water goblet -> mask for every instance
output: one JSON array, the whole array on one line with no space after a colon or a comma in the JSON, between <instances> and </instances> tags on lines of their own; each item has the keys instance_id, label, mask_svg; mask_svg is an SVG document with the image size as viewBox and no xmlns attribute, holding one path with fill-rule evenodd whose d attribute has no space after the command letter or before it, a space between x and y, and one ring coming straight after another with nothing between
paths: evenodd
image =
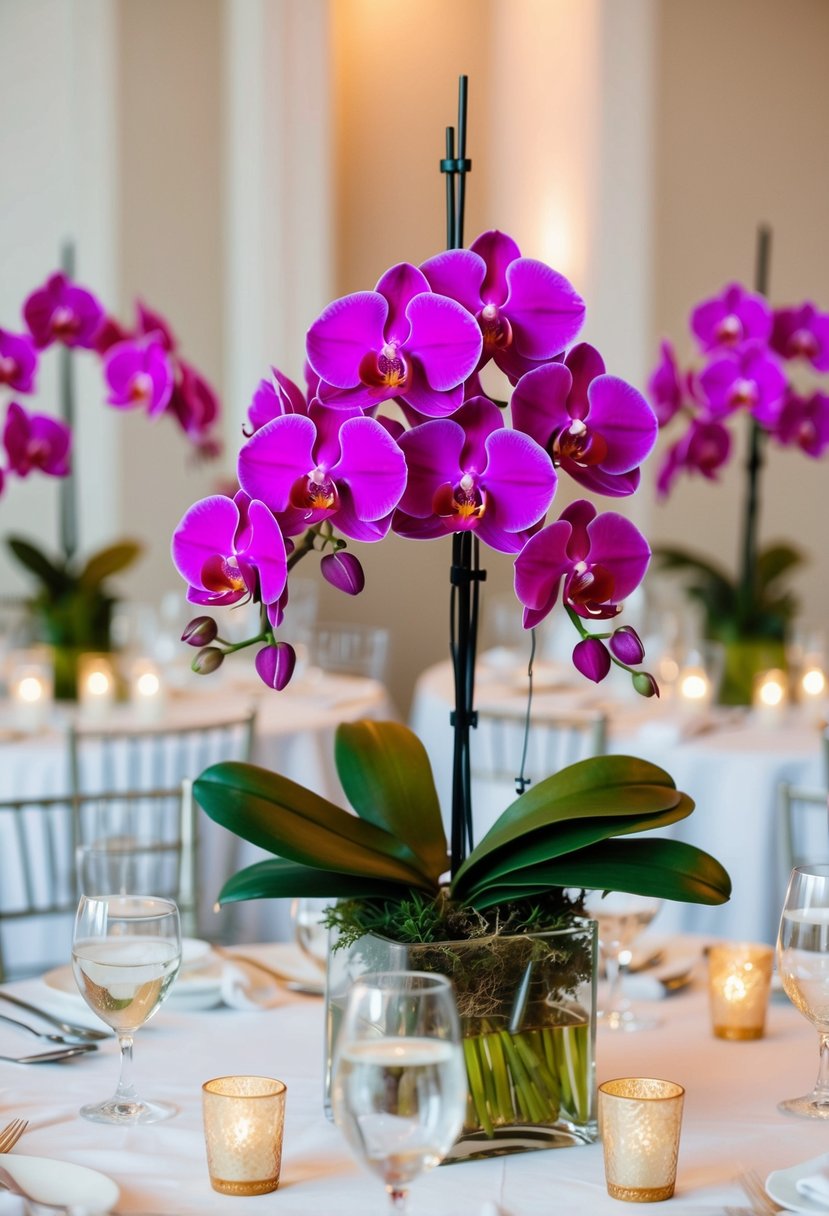
<instances>
[{"instance_id":1,"label":"water goblet","mask_svg":"<svg viewBox=\"0 0 829 1216\"><path fill-rule=\"evenodd\" d=\"M658 1019L637 1014L624 991L624 979L633 957L632 947L640 934L653 920L662 904L659 899L622 892L590 891L585 902L585 909L588 915L598 923L598 940L609 984L605 1000L606 1007L597 1014L609 1030L630 1032L653 1028L658 1024Z\"/></svg>"},{"instance_id":2,"label":"water goblet","mask_svg":"<svg viewBox=\"0 0 829 1216\"><path fill-rule=\"evenodd\" d=\"M114 1096L103 1102L85 1105L80 1112L85 1118L98 1122L122 1124L154 1123L172 1116L178 1109L171 1104L141 1100L132 1081L133 1040L136 1030L153 1016L168 993L181 964L181 932L178 908L173 900L147 896L123 895L82 895L74 926L72 953L73 973L81 995L92 1010L117 1033L121 1056L120 1076Z\"/></svg>"},{"instance_id":3,"label":"water goblet","mask_svg":"<svg viewBox=\"0 0 829 1216\"><path fill-rule=\"evenodd\" d=\"M356 1155L384 1181L392 1212L405 1212L409 1184L419 1173L439 1164L450 1150L463 1124L467 1098L467 1086L459 1020L451 984L446 977L422 972L372 973L356 981L350 990L335 1050L332 1097L334 1116Z\"/></svg>"},{"instance_id":4,"label":"water goblet","mask_svg":"<svg viewBox=\"0 0 829 1216\"><path fill-rule=\"evenodd\" d=\"M325 910L331 906L331 900L322 898L297 898L292 901L290 910L295 942L304 955L324 972L327 966L328 948L328 930L324 918Z\"/></svg>"},{"instance_id":5,"label":"water goblet","mask_svg":"<svg viewBox=\"0 0 829 1216\"><path fill-rule=\"evenodd\" d=\"M812 1093L783 1101L777 1107L782 1112L810 1118L829 1119L829 864L797 866L791 874L782 912L777 945L777 966L784 990L797 1009L817 1028L819 1035L819 1070Z\"/></svg>"}]
</instances>

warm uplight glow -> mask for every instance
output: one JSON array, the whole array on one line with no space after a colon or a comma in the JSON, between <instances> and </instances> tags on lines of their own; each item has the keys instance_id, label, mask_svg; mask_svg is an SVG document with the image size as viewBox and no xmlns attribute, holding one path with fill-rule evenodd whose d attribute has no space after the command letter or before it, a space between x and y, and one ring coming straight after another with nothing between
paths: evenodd
<instances>
[{"instance_id":1,"label":"warm uplight glow","mask_svg":"<svg viewBox=\"0 0 829 1216\"><path fill-rule=\"evenodd\" d=\"M157 675L153 672L148 672L141 673L136 683L136 690L139 695L147 697L152 697L158 695L160 688L160 681Z\"/></svg>"},{"instance_id":2,"label":"warm uplight glow","mask_svg":"<svg viewBox=\"0 0 829 1216\"><path fill-rule=\"evenodd\" d=\"M40 701L44 694L43 684L37 676L27 676L22 679L18 685L18 695L20 700L30 704Z\"/></svg>"},{"instance_id":3,"label":"warm uplight glow","mask_svg":"<svg viewBox=\"0 0 829 1216\"><path fill-rule=\"evenodd\" d=\"M801 681L801 687L803 692L808 696L817 697L823 695L826 690L826 678L823 671L819 668L815 667L806 671L803 675Z\"/></svg>"}]
</instances>

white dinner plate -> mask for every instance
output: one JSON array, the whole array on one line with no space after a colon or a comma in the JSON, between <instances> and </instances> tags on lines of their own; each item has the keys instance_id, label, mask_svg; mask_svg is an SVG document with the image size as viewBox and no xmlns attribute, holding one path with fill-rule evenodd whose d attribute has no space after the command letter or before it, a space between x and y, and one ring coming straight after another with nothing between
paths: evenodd
<instances>
[{"instance_id":1,"label":"white dinner plate","mask_svg":"<svg viewBox=\"0 0 829 1216\"><path fill-rule=\"evenodd\" d=\"M792 1167L772 1172L766 1180L766 1190L770 1197L789 1211L811 1214L811 1216L828 1216L829 1206L819 1204L800 1194L796 1188L797 1181L817 1172L827 1165L827 1155L823 1154Z\"/></svg>"},{"instance_id":2,"label":"white dinner plate","mask_svg":"<svg viewBox=\"0 0 829 1216\"><path fill-rule=\"evenodd\" d=\"M119 1188L111 1178L95 1170L76 1164L53 1159L19 1154L15 1152L2 1155L2 1165L29 1194L38 1203L58 1205L69 1208L78 1207L103 1216L119 1201Z\"/></svg>"},{"instance_id":3,"label":"white dinner plate","mask_svg":"<svg viewBox=\"0 0 829 1216\"><path fill-rule=\"evenodd\" d=\"M286 981L309 995L324 995L325 987L325 970L309 958L293 942L277 942L264 944L232 946L228 948L228 955L236 954L242 959L246 958L261 963L263 967L271 969Z\"/></svg>"}]
</instances>

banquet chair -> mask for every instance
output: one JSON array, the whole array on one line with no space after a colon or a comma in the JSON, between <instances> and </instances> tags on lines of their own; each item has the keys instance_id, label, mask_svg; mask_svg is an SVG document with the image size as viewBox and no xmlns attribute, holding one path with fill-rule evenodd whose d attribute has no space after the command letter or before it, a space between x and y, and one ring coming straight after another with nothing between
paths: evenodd
<instances>
[{"instance_id":1,"label":"banquet chair","mask_svg":"<svg viewBox=\"0 0 829 1216\"><path fill-rule=\"evenodd\" d=\"M784 891L792 869L796 866L808 863L829 863L829 792L825 789L810 788L783 781L778 788L778 802L780 821L780 839L781 875Z\"/></svg>"},{"instance_id":2,"label":"banquet chair","mask_svg":"<svg viewBox=\"0 0 829 1216\"><path fill-rule=\"evenodd\" d=\"M380 681L385 680L389 650L390 633L388 629L369 625L330 623L322 623L315 626L310 635L310 656L312 663L328 673L364 676Z\"/></svg>"},{"instance_id":3,"label":"banquet chair","mask_svg":"<svg viewBox=\"0 0 829 1216\"><path fill-rule=\"evenodd\" d=\"M119 791L71 797L27 798L0 802L0 981L70 960L71 924L81 891L102 891L102 875L113 893L152 884L152 893L175 898L181 911L183 933L192 935L195 928L196 898L195 808L189 780L177 788L134 792ZM96 870L83 869L93 850L105 863ZM117 874L125 876L119 885Z\"/></svg>"},{"instance_id":4,"label":"banquet chair","mask_svg":"<svg viewBox=\"0 0 829 1216\"><path fill-rule=\"evenodd\" d=\"M70 788L74 797L98 791L168 789L179 786L184 779L194 780L208 765L226 760L250 761L253 747L256 713L252 710L246 714L226 720L173 727L118 729L74 723L68 729Z\"/></svg>"},{"instance_id":5,"label":"banquet chair","mask_svg":"<svg viewBox=\"0 0 829 1216\"><path fill-rule=\"evenodd\" d=\"M472 732L471 753L475 839L479 839L495 820L517 796L516 781L521 770L525 731L525 710L508 711L480 708L477 713L478 727ZM524 774L528 784L535 784L566 766L587 757L605 753L607 744L607 716L600 711L573 709L563 713L533 708L530 725Z\"/></svg>"}]
</instances>

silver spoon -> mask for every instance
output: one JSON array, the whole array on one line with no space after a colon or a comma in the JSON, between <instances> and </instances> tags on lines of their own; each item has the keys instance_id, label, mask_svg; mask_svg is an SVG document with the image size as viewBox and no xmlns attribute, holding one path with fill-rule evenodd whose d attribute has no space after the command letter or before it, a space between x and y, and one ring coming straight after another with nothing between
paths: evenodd
<instances>
[{"instance_id":1,"label":"silver spoon","mask_svg":"<svg viewBox=\"0 0 829 1216\"><path fill-rule=\"evenodd\" d=\"M41 1031L18 1020L0 1014L0 1022L8 1024L25 1031L42 1040L64 1046L82 1045L84 1041L75 1036L70 1040L60 1034Z\"/></svg>"},{"instance_id":2,"label":"silver spoon","mask_svg":"<svg viewBox=\"0 0 829 1216\"><path fill-rule=\"evenodd\" d=\"M0 1056L0 1060L7 1062L22 1064L57 1062L69 1059L76 1056L88 1054L97 1050L97 1044L83 1044L74 1046L68 1046L50 1051L19 1057Z\"/></svg>"}]
</instances>

